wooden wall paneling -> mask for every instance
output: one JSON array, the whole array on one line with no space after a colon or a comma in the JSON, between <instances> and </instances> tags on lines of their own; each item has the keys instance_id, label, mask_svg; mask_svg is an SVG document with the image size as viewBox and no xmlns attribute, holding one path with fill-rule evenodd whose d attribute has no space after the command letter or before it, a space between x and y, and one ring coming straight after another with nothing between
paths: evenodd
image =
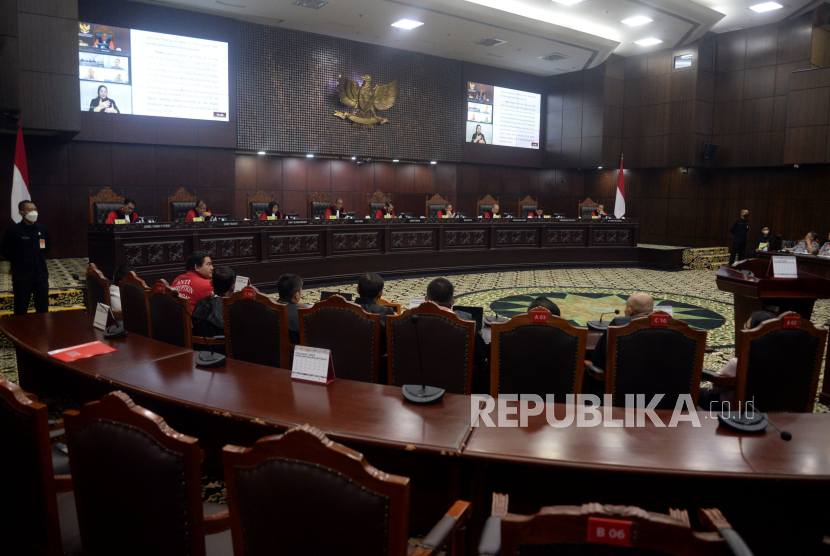
<instances>
[{"instance_id":1,"label":"wooden wall paneling","mask_svg":"<svg viewBox=\"0 0 830 556\"><path fill-rule=\"evenodd\" d=\"M78 7L77 0L17 0L18 12L44 15L77 20L78 18Z\"/></svg>"},{"instance_id":2,"label":"wooden wall paneling","mask_svg":"<svg viewBox=\"0 0 830 556\"><path fill-rule=\"evenodd\" d=\"M642 216L640 223L641 232L658 236L665 236L668 232L668 210L669 200L665 198L644 197L641 202L643 218Z\"/></svg>"},{"instance_id":3,"label":"wooden wall paneling","mask_svg":"<svg viewBox=\"0 0 830 556\"><path fill-rule=\"evenodd\" d=\"M0 75L4 76L0 81L0 106L18 108L20 103L19 92L20 85L19 79L20 64L19 59L19 40L17 36L9 36L0 31ZM11 19L15 22L13 26L8 24L7 29L13 27L16 35L16 10L13 10L14 15ZM14 7L14 2L0 2L0 10L7 5ZM5 18L4 12L0 11L0 21ZM4 26L7 22L2 22L0 26Z\"/></svg>"},{"instance_id":4,"label":"wooden wall paneling","mask_svg":"<svg viewBox=\"0 0 830 556\"><path fill-rule=\"evenodd\" d=\"M750 28L746 30L746 47L745 68L751 68L774 65L776 64L776 53L778 37L778 23L774 23Z\"/></svg>"},{"instance_id":5,"label":"wooden wall paneling","mask_svg":"<svg viewBox=\"0 0 830 556\"><path fill-rule=\"evenodd\" d=\"M602 155L601 163L604 168L613 167L618 167L620 155L622 152L622 139L618 137L612 137L604 136L602 140Z\"/></svg>"},{"instance_id":6,"label":"wooden wall paneling","mask_svg":"<svg viewBox=\"0 0 830 556\"><path fill-rule=\"evenodd\" d=\"M715 74L715 102L724 102L736 100L740 100L743 98L744 80L744 71L736 71L724 73L719 72Z\"/></svg>"},{"instance_id":7,"label":"wooden wall paneling","mask_svg":"<svg viewBox=\"0 0 830 556\"><path fill-rule=\"evenodd\" d=\"M156 147L152 145L136 145L112 144L112 161L113 188L123 188L150 187L156 186Z\"/></svg>"},{"instance_id":8,"label":"wooden wall paneling","mask_svg":"<svg viewBox=\"0 0 830 556\"><path fill-rule=\"evenodd\" d=\"M696 200L691 201L686 199L670 199L668 204L667 217L668 215L667 235L672 236L688 238L692 238L695 236L697 219L697 204Z\"/></svg>"},{"instance_id":9,"label":"wooden wall paneling","mask_svg":"<svg viewBox=\"0 0 830 556\"><path fill-rule=\"evenodd\" d=\"M695 93L695 99L707 102L714 102L715 96L714 97L715 83L715 75L713 72L705 71L698 71L696 77L697 89Z\"/></svg>"},{"instance_id":10,"label":"wooden wall paneling","mask_svg":"<svg viewBox=\"0 0 830 556\"><path fill-rule=\"evenodd\" d=\"M78 257L86 256L87 252L87 228L89 221L89 186L69 186L69 198L71 241L73 242L73 256ZM100 185L93 188L93 193L101 189ZM71 153L70 155L70 166L72 162Z\"/></svg>"},{"instance_id":11,"label":"wooden wall paneling","mask_svg":"<svg viewBox=\"0 0 830 556\"><path fill-rule=\"evenodd\" d=\"M789 91L819 87L826 87L830 86L830 68L821 68L819 69L803 70L794 72L790 75L789 86Z\"/></svg>"},{"instance_id":12,"label":"wooden wall paneling","mask_svg":"<svg viewBox=\"0 0 830 556\"><path fill-rule=\"evenodd\" d=\"M460 165L446 163L442 163L435 166L435 181L432 193L440 191L445 191L449 194L456 194L458 192L458 174Z\"/></svg>"},{"instance_id":13,"label":"wooden wall paneling","mask_svg":"<svg viewBox=\"0 0 830 556\"><path fill-rule=\"evenodd\" d=\"M207 148L199 148L197 152L198 162L198 185L200 189L205 188L234 188L235 170L235 152L231 149Z\"/></svg>"},{"instance_id":14,"label":"wooden wall paneling","mask_svg":"<svg viewBox=\"0 0 830 556\"><path fill-rule=\"evenodd\" d=\"M641 54L624 58L624 76L626 83L631 80L648 76L648 54Z\"/></svg>"},{"instance_id":15,"label":"wooden wall paneling","mask_svg":"<svg viewBox=\"0 0 830 556\"><path fill-rule=\"evenodd\" d=\"M774 99L773 130L777 131L780 130L784 130L786 126L787 112L788 96L776 96Z\"/></svg>"},{"instance_id":16,"label":"wooden wall paneling","mask_svg":"<svg viewBox=\"0 0 830 556\"><path fill-rule=\"evenodd\" d=\"M698 100L694 102L694 132L700 134L709 135L713 135L714 115L714 104L712 103Z\"/></svg>"},{"instance_id":17,"label":"wooden wall paneling","mask_svg":"<svg viewBox=\"0 0 830 556\"><path fill-rule=\"evenodd\" d=\"M692 100L697 97L697 93L698 71L685 71L670 74L670 95L669 100L673 101ZM714 81L710 74L706 75L710 75L709 80Z\"/></svg>"},{"instance_id":18,"label":"wooden wall paneling","mask_svg":"<svg viewBox=\"0 0 830 556\"><path fill-rule=\"evenodd\" d=\"M668 73L649 77L646 82L647 100L648 104L668 103L672 98L672 87L673 75Z\"/></svg>"},{"instance_id":19,"label":"wooden wall paneling","mask_svg":"<svg viewBox=\"0 0 830 556\"><path fill-rule=\"evenodd\" d=\"M112 142L157 144L157 118L145 116L125 116L123 117L112 117ZM113 95L113 99L118 102L117 96Z\"/></svg>"},{"instance_id":20,"label":"wooden wall paneling","mask_svg":"<svg viewBox=\"0 0 830 556\"><path fill-rule=\"evenodd\" d=\"M795 127L827 124L830 113L830 87L790 91L787 98L787 113L786 128Z\"/></svg>"},{"instance_id":21,"label":"wooden wall paneling","mask_svg":"<svg viewBox=\"0 0 830 556\"><path fill-rule=\"evenodd\" d=\"M415 170L413 164L397 163L394 166L395 177L394 188L394 192L411 193L415 193Z\"/></svg>"},{"instance_id":22,"label":"wooden wall paneling","mask_svg":"<svg viewBox=\"0 0 830 556\"><path fill-rule=\"evenodd\" d=\"M557 141L562 139L563 112L560 109L559 111L548 112L546 118L547 121L546 134L548 141Z\"/></svg>"},{"instance_id":23,"label":"wooden wall paneling","mask_svg":"<svg viewBox=\"0 0 830 556\"><path fill-rule=\"evenodd\" d=\"M647 89L648 79L646 76L641 78L626 78L624 85L624 107L626 108L646 105L648 101L648 94Z\"/></svg>"},{"instance_id":24,"label":"wooden wall paneling","mask_svg":"<svg viewBox=\"0 0 830 556\"><path fill-rule=\"evenodd\" d=\"M774 114L774 97L747 100L743 101L742 106L740 132L765 132L772 131Z\"/></svg>"},{"instance_id":25,"label":"wooden wall paneling","mask_svg":"<svg viewBox=\"0 0 830 556\"><path fill-rule=\"evenodd\" d=\"M69 182L68 144L64 142L56 141L50 137L43 137L24 135L24 142L26 150L30 186L39 185L60 185L65 187ZM12 171L10 167L8 171L9 185L10 190ZM11 157L14 157L14 143L11 143ZM14 139L15 135L10 135L10 139Z\"/></svg>"},{"instance_id":26,"label":"wooden wall paneling","mask_svg":"<svg viewBox=\"0 0 830 556\"><path fill-rule=\"evenodd\" d=\"M741 129L741 118L743 103L745 101L740 100L736 101L719 103L714 103L714 110L713 131L714 135L723 135L739 133Z\"/></svg>"},{"instance_id":27,"label":"wooden wall paneling","mask_svg":"<svg viewBox=\"0 0 830 556\"><path fill-rule=\"evenodd\" d=\"M583 137L581 145L580 167L585 168L590 168L597 167L602 165L602 139L601 135L596 137Z\"/></svg>"},{"instance_id":28,"label":"wooden wall paneling","mask_svg":"<svg viewBox=\"0 0 830 556\"><path fill-rule=\"evenodd\" d=\"M470 216L475 216L476 214L477 203L479 197L476 195L468 195L456 195L454 203L454 207L456 211L468 214ZM422 205L421 212L423 212L424 208Z\"/></svg>"},{"instance_id":29,"label":"wooden wall paneling","mask_svg":"<svg viewBox=\"0 0 830 556\"><path fill-rule=\"evenodd\" d=\"M112 118L110 114L89 112L80 112L81 132L73 137L73 141L112 142Z\"/></svg>"},{"instance_id":30,"label":"wooden wall paneling","mask_svg":"<svg viewBox=\"0 0 830 556\"><path fill-rule=\"evenodd\" d=\"M77 19L66 19L28 13L19 13L17 17L18 23L20 66L21 70L78 76L78 64L77 51L63 46L76 41L78 32Z\"/></svg>"},{"instance_id":31,"label":"wooden wall paneling","mask_svg":"<svg viewBox=\"0 0 830 556\"><path fill-rule=\"evenodd\" d=\"M665 129L665 133L675 134L693 131L695 116L695 101L689 99L688 101L674 102L669 104L669 114L668 125Z\"/></svg>"},{"instance_id":32,"label":"wooden wall paneling","mask_svg":"<svg viewBox=\"0 0 830 556\"><path fill-rule=\"evenodd\" d=\"M786 128L784 163L791 164L822 163L826 161L827 153L826 154L828 125L801 127L790 127Z\"/></svg>"},{"instance_id":33,"label":"wooden wall paneling","mask_svg":"<svg viewBox=\"0 0 830 556\"><path fill-rule=\"evenodd\" d=\"M80 93L77 74L70 75L27 71L20 70L19 75L19 102L21 113L25 115L26 129L53 130L67 132L75 132L80 131Z\"/></svg>"},{"instance_id":34,"label":"wooden wall paneling","mask_svg":"<svg viewBox=\"0 0 830 556\"><path fill-rule=\"evenodd\" d=\"M435 188L437 165L431 165L418 164L413 165L414 177L413 192L427 194L435 192ZM454 195L455 190L451 191Z\"/></svg>"},{"instance_id":35,"label":"wooden wall paneling","mask_svg":"<svg viewBox=\"0 0 830 556\"><path fill-rule=\"evenodd\" d=\"M670 104L665 103L648 106L646 112L647 117L646 126L646 135L648 136L665 135L668 128L669 120L669 112Z\"/></svg>"},{"instance_id":36,"label":"wooden wall paneling","mask_svg":"<svg viewBox=\"0 0 830 556\"><path fill-rule=\"evenodd\" d=\"M578 168L580 162L581 138L562 139L562 146L561 163L560 167L567 168Z\"/></svg>"},{"instance_id":37,"label":"wooden wall paneling","mask_svg":"<svg viewBox=\"0 0 830 556\"><path fill-rule=\"evenodd\" d=\"M622 107L624 106L625 84L624 80L605 77L603 86L604 94L604 104L607 106Z\"/></svg>"},{"instance_id":38,"label":"wooden wall paneling","mask_svg":"<svg viewBox=\"0 0 830 556\"><path fill-rule=\"evenodd\" d=\"M596 105L589 107L582 108L582 126L581 135L583 138L588 137L598 137L603 135L603 120L604 106L600 105Z\"/></svg>"},{"instance_id":39,"label":"wooden wall paneling","mask_svg":"<svg viewBox=\"0 0 830 556\"><path fill-rule=\"evenodd\" d=\"M811 49L810 60L811 65L820 68L825 66L824 53L828 32L819 27L812 27Z\"/></svg>"},{"instance_id":40,"label":"wooden wall paneling","mask_svg":"<svg viewBox=\"0 0 830 556\"><path fill-rule=\"evenodd\" d=\"M775 95L778 96L788 94L790 77L793 72L810 69L808 59L799 61L776 65L776 76Z\"/></svg>"},{"instance_id":41,"label":"wooden wall paneling","mask_svg":"<svg viewBox=\"0 0 830 556\"><path fill-rule=\"evenodd\" d=\"M779 64L805 60L809 61L811 51L812 31L812 13L807 13L794 19L781 21L778 26L778 37L776 58L776 62Z\"/></svg>"},{"instance_id":42,"label":"wooden wall paneling","mask_svg":"<svg viewBox=\"0 0 830 556\"><path fill-rule=\"evenodd\" d=\"M190 146L199 144L199 126L198 121L191 120L164 118L159 118L155 125L156 135L155 143L159 145L167 145Z\"/></svg>"},{"instance_id":43,"label":"wooden wall paneling","mask_svg":"<svg viewBox=\"0 0 830 556\"><path fill-rule=\"evenodd\" d=\"M306 189L307 193L313 193L319 190L326 191L333 190L331 176L330 159L316 158L311 159L305 159L308 166L307 173Z\"/></svg>"},{"instance_id":44,"label":"wooden wall paneling","mask_svg":"<svg viewBox=\"0 0 830 556\"><path fill-rule=\"evenodd\" d=\"M256 180L252 189L261 189L271 194L283 189L282 184L282 169L283 157L263 155L258 155L255 157L250 157L255 159L255 176ZM236 186L237 189L245 189L244 185L237 181Z\"/></svg>"},{"instance_id":45,"label":"wooden wall paneling","mask_svg":"<svg viewBox=\"0 0 830 556\"><path fill-rule=\"evenodd\" d=\"M619 80L625 80L625 69L624 58L618 55L611 54L604 64L606 69L605 76L611 78Z\"/></svg>"},{"instance_id":46,"label":"wooden wall paneling","mask_svg":"<svg viewBox=\"0 0 830 556\"><path fill-rule=\"evenodd\" d=\"M563 109L567 110L571 109L582 108L583 98L583 84L581 80L563 84Z\"/></svg>"},{"instance_id":47,"label":"wooden wall paneling","mask_svg":"<svg viewBox=\"0 0 830 556\"><path fill-rule=\"evenodd\" d=\"M112 165L111 144L102 143L69 142L69 181L70 185L94 186L112 186ZM87 199L87 220L88 218L88 193L85 198Z\"/></svg>"},{"instance_id":48,"label":"wooden wall paneling","mask_svg":"<svg viewBox=\"0 0 830 556\"><path fill-rule=\"evenodd\" d=\"M744 75L744 85L743 98L747 99L767 97L771 97L775 95L775 89L776 71L775 66L765 66L763 67L753 68L745 70Z\"/></svg>"},{"instance_id":49,"label":"wooden wall paneling","mask_svg":"<svg viewBox=\"0 0 830 556\"><path fill-rule=\"evenodd\" d=\"M582 122L583 112L582 108L575 108L577 109L563 110L562 139L570 139L582 137Z\"/></svg>"},{"instance_id":50,"label":"wooden wall paneling","mask_svg":"<svg viewBox=\"0 0 830 556\"><path fill-rule=\"evenodd\" d=\"M257 187L259 176L257 167L258 163L258 155L237 154L235 158L235 183L237 189L254 191ZM158 174L158 184L165 186L169 186L171 182L175 183L177 179L168 177L168 173ZM168 149L160 148L157 151L157 159L161 168L162 158L167 156ZM197 164L195 156L193 163L195 169ZM195 170L193 174L195 177Z\"/></svg>"},{"instance_id":51,"label":"wooden wall paneling","mask_svg":"<svg viewBox=\"0 0 830 556\"><path fill-rule=\"evenodd\" d=\"M211 212L219 214L229 214L231 219L247 217L247 211L243 214L236 214L236 191L231 188L199 188L198 193L198 198L204 200ZM161 207L164 211L162 218L166 218L166 197L162 197ZM157 189L160 197L163 190Z\"/></svg>"},{"instance_id":52,"label":"wooden wall paneling","mask_svg":"<svg viewBox=\"0 0 830 556\"><path fill-rule=\"evenodd\" d=\"M606 136L621 138L623 134L623 109L618 107L605 105L603 108L602 123L602 134Z\"/></svg>"},{"instance_id":53,"label":"wooden wall paneling","mask_svg":"<svg viewBox=\"0 0 830 556\"><path fill-rule=\"evenodd\" d=\"M304 158L296 157L284 157L282 162L283 184L283 189L291 191L302 191L304 194L307 190L307 172L308 166Z\"/></svg>"},{"instance_id":54,"label":"wooden wall paneling","mask_svg":"<svg viewBox=\"0 0 830 556\"><path fill-rule=\"evenodd\" d=\"M604 75L599 75L585 79L583 83L583 99L582 106L583 108L596 106L602 106L604 103L604 85L605 79Z\"/></svg>"},{"instance_id":55,"label":"wooden wall paneling","mask_svg":"<svg viewBox=\"0 0 830 556\"><path fill-rule=\"evenodd\" d=\"M695 137L693 133L685 133L672 135L663 138L667 144L666 153L666 166L674 167L689 166L696 164L695 150L694 141Z\"/></svg>"},{"instance_id":56,"label":"wooden wall paneling","mask_svg":"<svg viewBox=\"0 0 830 556\"><path fill-rule=\"evenodd\" d=\"M698 47L698 69L714 72L716 62L715 58L716 48L716 43L714 39L703 37L697 41Z\"/></svg>"},{"instance_id":57,"label":"wooden wall paneling","mask_svg":"<svg viewBox=\"0 0 830 556\"><path fill-rule=\"evenodd\" d=\"M460 164L456 166L457 193L462 194L478 194L485 189L482 189L480 174L482 169L482 166L468 164ZM437 183L435 192L440 192L444 190Z\"/></svg>"},{"instance_id":58,"label":"wooden wall paneling","mask_svg":"<svg viewBox=\"0 0 830 556\"><path fill-rule=\"evenodd\" d=\"M717 37L716 57L716 70L719 72L729 72L744 69L745 65L746 51L747 42L746 38L746 30L740 30L721 34Z\"/></svg>"},{"instance_id":59,"label":"wooden wall paneling","mask_svg":"<svg viewBox=\"0 0 830 556\"><path fill-rule=\"evenodd\" d=\"M283 203L281 209L288 213L298 213L300 218L309 218L307 207L307 194L305 191L289 190L283 190Z\"/></svg>"}]
</instances>

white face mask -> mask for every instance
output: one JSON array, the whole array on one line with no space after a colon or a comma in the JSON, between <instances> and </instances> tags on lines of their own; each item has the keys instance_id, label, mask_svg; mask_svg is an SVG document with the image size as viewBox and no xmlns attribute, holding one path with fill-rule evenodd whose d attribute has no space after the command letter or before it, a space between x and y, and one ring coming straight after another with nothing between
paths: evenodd
<instances>
[{"instance_id":1,"label":"white face mask","mask_svg":"<svg viewBox=\"0 0 830 556\"><path fill-rule=\"evenodd\" d=\"M767 236L769 232L768 231L764 231L762 232L764 236Z\"/></svg>"},{"instance_id":2,"label":"white face mask","mask_svg":"<svg viewBox=\"0 0 830 556\"><path fill-rule=\"evenodd\" d=\"M27 220L31 222L36 222L36 221L38 217L38 212L36 211L32 211L30 212L25 214L24 217Z\"/></svg>"}]
</instances>

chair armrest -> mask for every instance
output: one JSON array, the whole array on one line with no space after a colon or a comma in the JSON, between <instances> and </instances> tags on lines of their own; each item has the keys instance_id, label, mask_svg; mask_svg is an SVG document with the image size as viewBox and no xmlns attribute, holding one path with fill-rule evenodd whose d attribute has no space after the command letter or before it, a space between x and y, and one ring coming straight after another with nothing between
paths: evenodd
<instances>
[{"instance_id":1,"label":"chair armrest","mask_svg":"<svg viewBox=\"0 0 830 556\"><path fill-rule=\"evenodd\" d=\"M447 555L463 554L463 538L461 535L471 514L471 506L469 502L459 500L455 502L449 510L433 528L421 542L419 547L412 552L411 556L425 556L436 553L454 537L451 548L447 550ZM457 544L462 544L458 548Z\"/></svg>"},{"instance_id":2,"label":"chair armrest","mask_svg":"<svg viewBox=\"0 0 830 556\"><path fill-rule=\"evenodd\" d=\"M500 527L503 516L491 515L485 522L478 547L478 554L481 556L497 556L500 552Z\"/></svg>"},{"instance_id":3,"label":"chair armrest","mask_svg":"<svg viewBox=\"0 0 830 556\"><path fill-rule=\"evenodd\" d=\"M67 474L63 475L54 475L54 486L56 492L68 492L73 491L73 485L71 475Z\"/></svg>"},{"instance_id":4,"label":"chair armrest","mask_svg":"<svg viewBox=\"0 0 830 556\"><path fill-rule=\"evenodd\" d=\"M590 361L586 360L584 362L586 372L596 380L605 381L605 371L594 365Z\"/></svg>"},{"instance_id":5,"label":"chair armrest","mask_svg":"<svg viewBox=\"0 0 830 556\"><path fill-rule=\"evenodd\" d=\"M230 529L230 525L229 510L222 510L222 511L210 514L204 516L205 534L208 535L218 533Z\"/></svg>"},{"instance_id":6,"label":"chair armrest","mask_svg":"<svg viewBox=\"0 0 830 556\"><path fill-rule=\"evenodd\" d=\"M724 539L731 553L736 556L752 556L752 552L737 532L732 528L730 524L719 510L715 508L707 509L701 508L698 513L699 519L709 530L718 532L720 536Z\"/></svg>"},{"instance_id":7,"label":"chair armrest","mask_svg":"<svg viewBox=\"0 0 830 556\"><path fill-rule=\"evenodd\" d=\"M709 381L713 384L721 386L733 387L736 386L736 377L730 377L722 376L718 373L714 371L706 369L703 369L701 378L704 380Z\"/></svg>"}]
</instances>

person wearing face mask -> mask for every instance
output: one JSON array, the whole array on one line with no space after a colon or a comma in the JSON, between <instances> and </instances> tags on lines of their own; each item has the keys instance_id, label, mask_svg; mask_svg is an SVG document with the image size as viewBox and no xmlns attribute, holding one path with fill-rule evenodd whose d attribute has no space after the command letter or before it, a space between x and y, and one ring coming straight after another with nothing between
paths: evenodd
<instances>
[{"instance_id":1,"label":"person wearing face mask","mask_svg":"<svg viewBox=\"0 0 830 556\"><path fill-rule=\"evenodd\" d=\"M744 260L747 243L747 234L749 229L748 216L749 212L747 209L743 209L739 218L733 222L729 229L730 234L732 234L732 243L730 253L729 265L733 264L736 260Z\"/></svg>"},{"instance_id":2,"label":"person wearing face mask","mask_svg":"<svg viewBox=\"0 0 830 556\"><path fill-rule=\"evenodd\" d=\"M49 276L45 258L51 247L50 237L45 225L37 223L38 213L35 204L30 200L23 200L18 205L21 221L10 228L6 230L0 249L0 253L11 263L14 301L14 315L26 315L30 300L33 295L36 313L48 313Z\"/></svg>"},{"instance_id":3,"label":"person wearing face mask","mask_svg":"<svg viewBox=\"0 0 830 556\"><path fill-rule=\"evenodd\" d=\"M750 255L750 258L757 257L757 252L768 252L772 250L772 243L774 238L770 235L769 226L764 226L752 245L753 251Z\"/></svg>"}]
</instances>

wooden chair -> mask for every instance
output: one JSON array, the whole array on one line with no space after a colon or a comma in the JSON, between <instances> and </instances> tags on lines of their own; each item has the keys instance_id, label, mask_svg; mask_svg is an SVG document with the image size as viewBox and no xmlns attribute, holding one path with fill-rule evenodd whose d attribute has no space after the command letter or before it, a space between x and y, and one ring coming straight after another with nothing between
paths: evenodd
<instances>
[{"instance_id":1,"label":"wooden chair","mask_svg":"<svg viewBox=\"0 0 830 556\"><path fill-rule=\"evenodd\" d=\"M311 308L298 308L300 345L326 349L330 350L336 378L377 383L380 351L380 315L364 311L361 306L347 301L340 295L334 295L325 300L315 303Z\"/></svg>"},{"instance_id":2,"label":"wooden chair","mask_svg":"<svg viewBox=\"0 0 830 556\"><path fill-rule=\"evenodd\" d=\"M120 196L108 187L105 187L98 193L93 196L92 189L89 190L89 223L94 224L103 224L106 220L111 212L123 207L124 201L124 194L122 190Z\"/></svg>"},{"instance_id":3,"label":"wooden chair","mask_svg":"<svg viewBox=\"0 0 830 556\"><path fill-rule=\"evenodd\" d=\"M752 401L755 409L764 412L813 412L818 391L822 360L827 340L828 330L816 328L809 319L800 318L796 312L785 312L776 319L767 321L752 329L738 331L738 344L736 352L738 363L735 377L723 377L704 371L703 380L710 380L718 385L735 387L735 394L732 403L737 407ZM798 319L797 328L785 328L786 319Z\"/></svg>"},{"instance_id":4,"label":"wooden chair","mask_svg":"<svg viewBox=\"0 0 830 556\"><path fill-rule=\"evenodd\" d=\"M146 337L150 337L149 301L151 290L144 281L137 276L132 270L121 282L119 286L122 309L122 323L125 331Z\"/></svg>"},{"instance_id":5,"label":"wooden chair","mask_svg":"<svg viewBox=\"0 0 830 556\"><path fill-rule=\"evenodd\" d=\"M421 364L426 374L426 384L457 394L470 394L474 360L475 322L463 320L453 312L442 308L431 302L426 302L413 309L409 309L400 315L386 316L388 385L421 384ZM418 325L411 323L414 315L419 315Z\"/></svg>"},{"instance_id":6,"label":"wooden chair","mask_svg":"<svg viewBox=\"0 0 830 556\"><path fill-rule=\"evenodd\" d=\"M536 210L539 205L538 200L534 199L530 196L526 196L524 199L519 202L518 206L517 217L522 218L526 217L528 213Z\"/></svg>"},{"instance_id":7,"label":"wooden chair","mask_svg":"<svg viewBox=\"0 0 830 556\"><path fill-rule=\"evenodd\" d=\"M307 218L312 219L319 217L321 220L325 214L326 210L332 206L332 195L324 193L319 190L317 192L308 195Z\"/></svg>"},{"instance_id":8,"label":"wooden chair","mask_svg":"<svg viewBox=\"0 0 830 556\"><path fill-rule=\"evenodd\" d=\"M589 197L584 201L580 202L578 206L578 210L577 214L579 218L585 216L590 217L593 211L598 207L598 202L594 201Z\"/></svg>"},{"instance_id":9,"label":"wooden chair","mask_svg":"<svg viewBox=\"0 0 830 556\"><path fill-rule=\"evenodd\" d=\"M225 348L227 357L247 362L285 369L289 368L288 311L287 307L251 287L247 287L222 299L225 334Z\"/></svg>"},{"instance_id":10,"label":"wooden chair","mask_svg":"<svg viewBox=\"0 0 830 556\"><path fill-rule=\"evenodd\" d=\"M5 479L3 491L7 503L0 505L0 551L4 554L24 554L30 552L51 556L80 555L80 545L68 456L50 443L50 430L47 406L34 400L13 383L0 378L0 442L3 446L0 461L0 472Z\"/></svg>"},{"instance_id":11,"label":"wooden chair","mask_svg":"<svg viewBox=\"0 0 830 556\"><path fill-rule=\"evenodd\" d=\"M229 445L222 448L235 556L262 556L274 554L277 546L281 554L329 554L352 555L385 554L392 556L406 556L409 522L409 479L383 472L371 466L361 453L329 440L320 430L304 424L284 433L259 439L252 448ZM457 500L438 524L411 554L417 556L435 555L442 546L447 546L447 555L464 555L464 531L470 515L470 503Z\"/></svg>"},{"instance_id":12,"label":"wooden chair","mask_svg":"<svg viewBox=\"0 0 830 556\"><path fill-rule=\"evenodd\" d=\"M449 202L448 199L442 197L440 194L436 193L431 197L427 196L425 204L425 216L428 218L435 218L438 212L443 210Z\"/></svg>"},{"instance_id":13,"label":"wooden chair","mask_svg":"<svg viewBox=\"0 0 830 556\"><path fill-rule=\"evenodd\" d=\"M391 194L388 195L380 190L378 190L371 195L367 195L367 208L369 217L373 219L377 211L384 207L385 203L393 200Z\"/></svg>"},{"instance_id":14,"label":"wooden chair","mask_svg":"<svg viewBox=\"0 0 830 556\"><path fill-rule=\"evenodd\" d=\"M254 218L258 219L260 214L266 211L269 203L274 201L275 197L273 194L269 194L260 189L258 189L252 196L249 192L246 195L247 217L249 220Z\"/></svg>"},{"instance_id":15,"label":"wooden chair","mask_svg":"<svg viewBox=\"0 0 830 556\"><path fill-rule=\"evenodd\" d=\"M124 392L116 391L108 394L99 401L86 404L80 411L64 412L70 463L75 489L82 546L85 556L109 556L114 553L125 554L206 555L206 545L229 549L209 552L230 555L228 512L217 504L202 503L201 460L203 456L197 439L180 433L169 427L161 417L135 404Z\"/></svg>"},{"instance_id":16,"label":"wooden chair","mask_svg":"<svg viewBox=\"0 0 830 556\"><path fill-rule=\"evenodd\" d=\"M478 218L483 218L485 213L491 210L493 206L499 204L499 198L494 198L488 194L482 199L478 200L476 214Z\"/></svg>"},{"instance_id":17,"label":"wooden chair","mask_svg":"<svg viewBox=\"0 0 830 556\"><path fill-rule=\"evenodd\" d=\"M394 303L387 300L381 297L378 301L379 305L385 306L393 308L394 312L397 314L401 314L402 304L398 303Z\"/></svg>"},{"instance_id":18,"label":"wooden chair","mask_svg":"<svg viewBox=\"0 0 830 556\"><path fill-rule=\"evenodd\" d=\"M178 291L169 286L165 279L160 279L151 290L148 301L150 338L188 349L192 349L192 329L190 300L179 296Z\"/></svg>"},{"instance_id":19,"label":"wooden chair","mask_svg":"<svg viewBox=\"0 0 830 556\"><path fill-rule=\"evenodd\" d=\"M690 394L694 405L697 406L707 335L706 331L692 329L689 325L662 312L657 312L668 318L668 326L652 326L650 317L636 318L623 326L609 326L607 334L607 358L604 372L586 361L586 369L594 378L605 381L605 393L613 395L613 406L623 407L625 403L625 394L644 394L647 403L654 396L660 394L664 395L656 407L660 409L675 409L679 395Z\"/></svg>"},{"instance_id":20,"label":"wooden chair","mask_svg":"<svg viewBox=\"0 0 830 556\"><path fill-rule=\"evenodd\" d=\"M168 222L176 222L185 220L187 212L193 209L197 200L197 193L196 189L192 195L185 188L181 187L171 196L168 190L167 196Z\"/></svg>"},{"instance_id":21,"label":"wooden chair","mask_svg":"<svg viewBox=\"0 0 830 556\"><path fill-rule=\"evenodd\" d=\"M89 315L95 316L98 302L111 307L110 286L109 281L98 269L94 263L89 263L86 272L86 284L87 288L86 303L86 308Z\"/></svg>"},{"instance_id":22,"label":"wooden chair","mask_svg":"<svg viewBox=\"0 0 830 556\"><path fill-rule=\"evenodd\" d=\"M517 315L506 322L492 324L490 388L490 395L495 398L500 394L535 394L546 400L546 394L553 394L556 400L563 403L567 394L580 394L581 390L588 330L570 325L565 319L552 315L543 309L547 316L547 322L532 322L533 317L531 313Z\"/></svg>"},{"instance_id":23,"label":"wooden chair","mask_svg":"<svg viewBox=\"0 0 830 556\"><path fill-rule=\"evenodd\" d=\"M532 516L507 513L508 495L494 493L492 514L485 524L478 550L479 556L514 556L520 553L547 554L596 554L648 553L682 556L718 556L730 553L743 556L752 556L751 551L718 509L700 509L697 518L709 531L693 531L687 510L670 509L668 514L649 512L635 506L621 506L590 503L579 506L546 506ZM592 524L593 520L614 520L611 524L604 522ZM602 535L598 532L597 527L602 527Z\"/></svg>"}]
</instances>

